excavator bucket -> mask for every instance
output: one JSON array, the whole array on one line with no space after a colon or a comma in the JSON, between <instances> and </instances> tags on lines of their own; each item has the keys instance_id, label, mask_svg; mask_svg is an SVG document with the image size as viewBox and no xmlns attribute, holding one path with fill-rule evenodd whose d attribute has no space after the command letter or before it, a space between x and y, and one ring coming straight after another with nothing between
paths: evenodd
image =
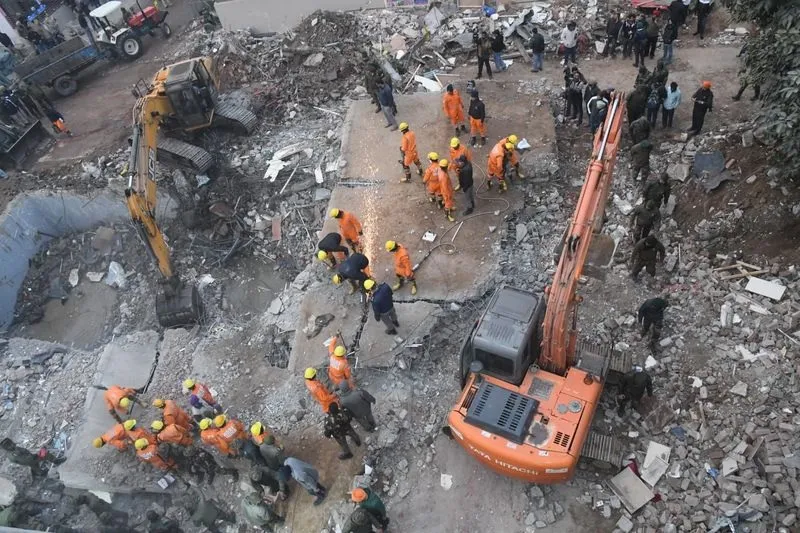
<instances>
[{"instance_id":1,"label":"excavator bucket","mask_svg":"<svg viewBox=\"0 0 800 533\"><path fill-rule=\"evenodd\" d=\"M156 294L156 314L160 325L165 328L181 327L198 323L201 319L203 308L201 298L196 286L184 284L175 291L170 290L165 287Z\"/></svg>"},{"instance_id":2,"label":"excavator bucket","mask_svg":"<svg viewBox=\"0 0 800 533\"><path fill-rule=\"evenodd\" d=\"M595 234L592 238L583 272L586 275L595 279L604 280L606 275L607 269L612 266L615 253L617 249L617 243L610 235L604 234Z\"/></svg>"}]
</instances>

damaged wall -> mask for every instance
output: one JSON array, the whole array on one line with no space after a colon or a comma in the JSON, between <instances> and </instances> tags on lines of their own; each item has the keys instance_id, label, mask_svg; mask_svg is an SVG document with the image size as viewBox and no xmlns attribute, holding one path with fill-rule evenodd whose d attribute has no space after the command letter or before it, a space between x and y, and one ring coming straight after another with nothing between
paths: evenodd
<instances>
[{"instance_id":1,"label":"damaged wall","mask_svg":"<svg viewBox=\"0 0 800 533\"><path fill-rule=\"evenodd\" d=\"M385 5L384 0L328 0L324 1L316 0L294 0L290 2L271 0L227 0L215 2L215 8L223 27L228 30L244 30L251 29L259 33L288 31L293 28L306 16L318 9L324 9L329 11L350 10L357 10L363 8L381 8Z\"/></svg>"}]
</instances>

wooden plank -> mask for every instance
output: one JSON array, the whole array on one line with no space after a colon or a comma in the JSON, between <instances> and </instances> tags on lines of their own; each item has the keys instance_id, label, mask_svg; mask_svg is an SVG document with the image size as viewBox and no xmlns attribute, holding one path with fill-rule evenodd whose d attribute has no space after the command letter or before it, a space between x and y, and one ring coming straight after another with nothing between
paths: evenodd
<instances>
[{"instance_id":1,"label":"wooden plank","mask_svg":"<svg viewBox=\"0 0 800 533\"><path fill-rule=\"evenodd\" d=\"M272 241L281 241L281 225L282 219L280 215L276 215L276 216L272 218Z\"/></svg>"},{"instance_id":2,"label":"wooden plank","mask_svg":"<svg viewBox=\"0 0 800 533\"><path fill-rule=\"evenodd\" d=\"M728 280L739 279L745 277L749 277L762 274L768 273L770 271L767 269L761 270L756 271L748 272L727 276L721 277L720 280Z\"/></svg>"},{"instance_id":3,"label":"wooden plank","mask_svg":"<svg viewBox=\"0 0 800 533\"><path fill-rule=\"evenodd\" d=\"M726 266L722 267L718 267L711 270L717 272L722 271L739 268L739 264L735 264Z\"/></svg>"}]
</instances>

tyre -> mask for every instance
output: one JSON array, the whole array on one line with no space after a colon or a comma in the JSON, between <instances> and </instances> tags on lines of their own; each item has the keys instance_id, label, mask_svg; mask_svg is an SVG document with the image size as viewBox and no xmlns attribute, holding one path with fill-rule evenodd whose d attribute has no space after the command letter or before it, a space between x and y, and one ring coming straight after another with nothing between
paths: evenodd
<instances>
[{"instance_id":1,"label":"tyre","mask_svg":"<svg viewBox=\"0 0 800 533\"><path fill-rule=\"evenodd\" d=\"M166 39L170 37L172 33L171 28L168 24L164 22L161 26L162 37Z\"/></svg>"},{"instance_id":2,"label":"tyre","mask_svg":"<svg viewBox=\"0 0 800 533\"><path fill-rule=\"evenodd\" d=\"M119 40L118 43L119 48L124 58L131 60L135 60L143 54L143 47L141 41L136 36L132 35L126 35Z\"/></svg>"},{"instance_id":3,"label":"tyre","mask_svg":"<svg viewBox=\"0 0 800 533\"><path fill-rule=\"evenodd\" d=\"M68 75L64 75L56 79L53 84L53 88L58 95L62 97L66 97L74 94L77 90L78 86L77 81Z\"/></svg>"}]
</instances>

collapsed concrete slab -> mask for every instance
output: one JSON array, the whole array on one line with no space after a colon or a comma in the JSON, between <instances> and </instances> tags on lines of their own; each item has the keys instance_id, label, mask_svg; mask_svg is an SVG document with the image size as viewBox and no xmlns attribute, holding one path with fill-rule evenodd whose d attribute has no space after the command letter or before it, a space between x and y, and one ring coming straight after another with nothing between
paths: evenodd
<instances>
[{"instance_id":1,"label":"collapsed concrete slab","mask_svg":"<svg viewBox=\"0 0 800 533\"><path fill-rule=\"evenodd\" d=\"M400 326L397 330L399 335L389 335L385 333L385 325L381 322L375 322L374 317L370 314L363 330L359 345L360 350L357 365L371 367L388 367L393 365L400 354L407 349L423 348L419 345L425 336L429 334L441 311L441 307L437 304L421 301L409 303L396 303L395 308Z\"/></svg>"},{"instance_id":2,"label":"collapsed concrete slab","mask_svg":"<svg viewBox=\"0 0 800 533\"><path fill-rule=\"evenodd\" d=\"M92 440L106 432L115 422L109 414L103 400L103 391L89 387L84 407L85 417L72 439L72 446L67 452L67 461L58 469L64 485L71 488L115 492L132 492L136 490L159 490L156 485L134 486L125 473L125 468L112 468L123 463L136 465L137 458L131 453L121 453L114 449L96 449L92 447ZM156 362L159 334L154 331L143 331L119 338L105 346L98 363L94 382L98 385L108 386L115 384L126 387L141 388L148 384ZM134 418L143 412L143 408L135 405L132 412ZM146 424L147 420L143 419L141 424Z\"/></svg>"}]
</instances>

